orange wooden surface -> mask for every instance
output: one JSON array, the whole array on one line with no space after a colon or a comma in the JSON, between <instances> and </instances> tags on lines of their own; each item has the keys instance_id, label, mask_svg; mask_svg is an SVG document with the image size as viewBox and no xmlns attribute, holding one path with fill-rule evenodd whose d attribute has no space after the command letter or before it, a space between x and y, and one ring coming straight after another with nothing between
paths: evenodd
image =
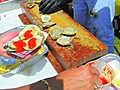
<instances>
[{"instance_id":1,"label":"orange wooden surface","mask_svg":"<svg viewBox=\"0 0 120 90\"><path fill-rule=\"evenodd\" d=\"M61 27L66 28L70 27L76 29L77 31L76 35L74 36L73 37L72 45L67 47L63 47L56 44L56 41L53 41L49 35L46 42L50 50L50 51L53 56L62 67L63 69L67 69L71 68L76 67L89 61L96 58L104 55L107 54L107 50L108 48L101 42L95 37L91 34L83 27L79 24L72 18L64 12L62 10L52 14L48 14L52 17L51 22L56 22L56 25ZM23 10L23 14L24 12L28 18L32 23L37 25L42 28L41 25L42 23L40 18L41 16L41 14L39 14L39 9L38 4L33 8L32 9L28 9L25 2L23 2L22 1L21 6ZM49 58L51 59L53 58ZM51 61L53 60L49 60Z\"/></svg>"}]
</instances>

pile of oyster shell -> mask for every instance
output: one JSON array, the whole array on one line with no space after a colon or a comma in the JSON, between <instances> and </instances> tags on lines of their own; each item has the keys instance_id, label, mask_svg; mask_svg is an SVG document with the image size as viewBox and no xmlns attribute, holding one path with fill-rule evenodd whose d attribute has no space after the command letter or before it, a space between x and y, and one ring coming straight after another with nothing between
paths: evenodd
<instances>
[{"instance_id":1,"label":"pile of oyster shell","mask_svg":"<svg viewBox=\"0 0 120 90\"><path fill-rule=\"evenodd\" d=\"M27 0L27 2L26 3L28 8L32 9L35 5L40 3L42 0Z\"/></svg>"},{"instance_id":2,"label":"pile of oyster shell","mask_svg":"<svg viewBox=\"0 0 120 90\"><path fill-rule=\"evenodd\" d=\"M66 46L71 45L72 40L72 36L76 35L77 30L76 30L73 28L68 28L64 29L61 27L56 25L56 26L51 27L49 30L50 37L54 40L56 40L57 43L62 46Z\"/></svg>"},{"instance_id":3,"label":"pile of oyster shell","mask_svg":"<svg viewBox=\"0 0 120 90\"><path fill-rule=\"evenodd\" d=\"M19 34L19 35L12 40L7 43L4 45L4 49L8 52L15 53L19 53L27 51L31 51L34 50L40 46L41 46L45 39L46 39L45 32L41 31L39 27L35 25L27 25ZM17 43L19 44L18 47L14 44ZM19 52L16 51L19 49ZM22 49L23 47L23 51ZM22 43L19 43L20 42Z\"/></svg>"},{"instance_id":4,"label":"pile of oyster shell","mask_svg":"<svg viewBox=\"0 0 120 90\"><path fill-rule=\"evenodd\" d=\"M41 15L42 27L44 28L48 28L54 25L56 25L56 22L51 22L51 16L46 14L47 15Z\"/></svg>"},{"instance_id":5,"label":"pile of oyster shell","mask_svg":"<svg viewBox=\"0 0 120 90\"><path fill-rule=\"evenodd\" d=\"M71 27L64 29L61 27L56 25L56 22L51 22L51 16L49 15L41 15L42 27L45 28L49 28L48 31L49 29L49 34L52 39L55 40L56 40L57 43L62 46L66 46L71 45L72 40L72 36L76 35L77 30L73 29L75 28L69 28Z\"/></svg>"}]
</instances>

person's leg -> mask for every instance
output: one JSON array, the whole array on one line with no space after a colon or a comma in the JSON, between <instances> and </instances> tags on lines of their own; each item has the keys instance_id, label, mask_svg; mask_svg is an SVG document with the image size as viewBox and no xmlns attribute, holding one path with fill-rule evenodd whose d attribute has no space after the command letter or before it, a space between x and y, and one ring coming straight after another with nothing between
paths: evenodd
<instances>
[{"instance_id":1,"label":"person's leg","mask_svg":"<svg viewBox=\"0 0 120 90\"><path fill-rule=\"evenodd\" d=\"M93 19L93 23L96 29L96 35L94 35L108 47L108 53L113 53L114 51L114 31L111 20L110 19L110 13L109 8L105 8L101 10L97 13L98 17L94 18Z\"/></svg>"},{"instance_id":2,"label":"person's leg","mask_svg":"<svg viewBox=\"0 0 120 90\"><path fill-rule=\"evenodd\" d=\"M93 30L92 27L91 21L88 10L88 7L85 1L86 0L74 0L73 3L74 19L78 22L78 23L88 30L88 31L92 33Z\"/></svg>"},{"instance_id":3,"label":"person's leg","mask_svg":"<svg viewBox=\"0 0 120 90\"><path fill-rule=\"evenodd\" d=\"M114 1L110 0L106 0L106 3L100 2L97 1L98 7L97 5L93 8L96 12L96 16L91 17L93 23L94 29L94 31L97 32L93 34L108 47L108 53L113 53L114 51L114 29L112 23L114 12ZM104 4L103 6L99 6L103 4ZM110 5L112 6L109 6Z\"/></svg>"},{"instance_id":4,"label":"person's leg","mask_svg":"<svg viewBox=\"0 0 120 90\"><path fill-rule=\"evenodd\" d=\"M91 19L93 23L92 24L94 27L93 34L108 47L108 53L113 53L114 51L114 29L112 23L114 10L113 12L114 9L114 5L113 7L114 4L114 1L110 0L107 0L105 4L105 6L104 4L101 8L100 4L101 6L101 2L99 2L99 4L97 0L91 0L93 1L87 0L86 0L87 6L88 4L89 11L90 11L94 10L98 12L95 12L96 16L92 15L91 14ZM97 2L98 5L96 5ZM110 5L112 6L109 6Z\"/></svg>"}]
</instances>

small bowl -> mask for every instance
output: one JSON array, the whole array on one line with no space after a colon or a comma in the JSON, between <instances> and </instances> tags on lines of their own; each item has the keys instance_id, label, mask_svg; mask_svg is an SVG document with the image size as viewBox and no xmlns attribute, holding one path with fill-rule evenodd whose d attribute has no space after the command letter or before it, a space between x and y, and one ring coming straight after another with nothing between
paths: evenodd
<instances>
[{"instance_id":1,"label":"small bowl","mask_svg":"<svg viewBox=\"0 0 120 90\"><path fill-rule=\"evenodd\" d=\"M85 65L89 65L95 67L100 73L100 78L102 82L102 85L100 86L101 90L109 90L110 88L110 86L114 79L114 71L112 67L107 63L103 61L99 60L97 60L89 62Z\"/></svg>"}]
</instances>

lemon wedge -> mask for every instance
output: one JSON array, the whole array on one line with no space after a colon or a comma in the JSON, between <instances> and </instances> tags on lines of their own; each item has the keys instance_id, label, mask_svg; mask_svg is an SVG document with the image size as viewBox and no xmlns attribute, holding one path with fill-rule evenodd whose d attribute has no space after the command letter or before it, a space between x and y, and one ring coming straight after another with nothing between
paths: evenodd
<instances>
[{"instance_id":1,"label":"lemon wedge","mask_svg":"<svg viewBox=\"0 0 120 90\"><path fill-rule=\"evenodd\" d=\"M37 51L37 55L38 55L42 54L45 50L44 46L42 45L38 52Z\"/></svg>"},{"instance_id":2,"label":"lemon wedge","mask_svg":"<svg viewBox=\"0 0 120 90\"><path fill-rule=\"evenodd\" d=\"M9 70L6 70L6 66L0 66L0 74L3 74Z\"/></svg>"},{"instance_id":3,"label":"lemon wedge","mask_svg":"<svg viewBox=\"0 0 120 90\"><path fill-rule=\"evenodd\" d=\"M120 88L120 79L116 79L114 82L114 85Z\"/></svg>"}]
</instances>

